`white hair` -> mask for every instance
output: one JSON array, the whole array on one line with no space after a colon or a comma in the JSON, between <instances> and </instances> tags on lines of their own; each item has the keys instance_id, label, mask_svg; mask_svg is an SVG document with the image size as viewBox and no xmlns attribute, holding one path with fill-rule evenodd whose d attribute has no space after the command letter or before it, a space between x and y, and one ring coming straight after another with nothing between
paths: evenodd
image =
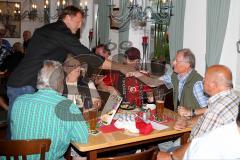
<instances>
[{"instance_id":1,"label":"white hair","mask_svg":"<svg viewBox=\"0 0 240 160\"><path fill-rule=\"evenodd\" d=\"M37 84L37 88L40 89L52 89L57 91L60 92L62 91L63 87L64 74L62 64L57 61L50 60L46 60L45 62L44 60L43 66L39 72L38 75Z\"/></svg>"}]
</instances>

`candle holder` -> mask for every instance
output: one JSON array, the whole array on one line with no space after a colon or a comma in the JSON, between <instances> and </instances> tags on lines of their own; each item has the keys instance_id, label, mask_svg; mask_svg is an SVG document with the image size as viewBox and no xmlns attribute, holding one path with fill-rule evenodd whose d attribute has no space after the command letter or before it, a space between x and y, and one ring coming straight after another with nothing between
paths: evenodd
<instances>
[{"instance_id":1,"label":"candle holder","mask_svg":"<svg viewBox=\"0 0 240 160\"><path fill-rule=\"evenodd\" d=\"M147 49L148 45L148 36L143 36L142 39L143 53L143 58L141 68L143 70L147 70L147 63L148 53Z\"/></svg>"}]
</instances>

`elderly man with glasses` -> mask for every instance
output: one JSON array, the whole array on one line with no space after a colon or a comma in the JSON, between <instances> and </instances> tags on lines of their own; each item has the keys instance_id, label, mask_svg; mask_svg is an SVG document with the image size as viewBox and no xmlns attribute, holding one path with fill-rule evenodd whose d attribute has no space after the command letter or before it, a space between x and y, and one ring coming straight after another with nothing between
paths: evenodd
<instances>
[{"instance_id":1,"label":"elderly man with glasses","mask_svg":"<svg viewBox=\"0 0 240 160\"><path fill-rule=\"evenodd\" d=\"M202 80L203 80L202 76L195 70L195 57L191 50L189 49L184 49L177 51L176 57L174 61L173 62L173 66L174 72L171 76L169 75L165 75L159 78L162 80L167 83L168 83L172 84L174 93L173 91L174 109L176 110L178 109L180 115L185 116L190 116L199 115L203 114L206 108L207 104L208 97L204 95L203 86Z\"/></svg>"},{"instance_id":2,"label":"elderly man with glasses","mask_svg":"<svg viewBox=\"0 0 240 160\"><path fill-rule=\"evenodd\" d=\"M173 71L174 71L171 75L167 74L163 75L164 76L159 77L159 80L164 82L168 88L173 88L173 95L174 109L182 116L191 116L200 115L204 113L206 109L207 105L208 96L205 95L203 89L203 84L202 80L203 80L202 76L195 70L195 57L191 50L189 49L182 49L177 51L175 60L173 62ZM140 72L134 72L133 75L138 78L144 75ZM148 81L154 81L157 79L148 77L151 79Z\"/></svg>"}]
</instances>

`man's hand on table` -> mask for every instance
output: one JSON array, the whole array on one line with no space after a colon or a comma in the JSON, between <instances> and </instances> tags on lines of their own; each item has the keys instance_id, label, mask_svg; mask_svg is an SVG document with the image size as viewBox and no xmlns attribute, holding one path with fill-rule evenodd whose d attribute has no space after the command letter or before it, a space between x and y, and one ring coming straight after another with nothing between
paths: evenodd
<instances>
[{"instance_id":1,"label":"man's hand on table","mask_svg":"<svg viewBox=\"0 0 240 160\"><path fill-rule=\"evenodd\" d=\"M179 106L178 107L178 114L181 116L189 117L192 116L192 111L191 110L186 108L187 107Z\"/></svg>"},{"instance_id":2,"label":"man's hand on table","mask_svg":"<svg viewBox=\"0 0 240 160\"><path fill-rule=\"evenodd\" d=\"M178 116L176 123L175 121L174 129L176 130L180 130L184 129L189 126L189 119L186 117L182 116Z\"/></svg>"}]
</instances>

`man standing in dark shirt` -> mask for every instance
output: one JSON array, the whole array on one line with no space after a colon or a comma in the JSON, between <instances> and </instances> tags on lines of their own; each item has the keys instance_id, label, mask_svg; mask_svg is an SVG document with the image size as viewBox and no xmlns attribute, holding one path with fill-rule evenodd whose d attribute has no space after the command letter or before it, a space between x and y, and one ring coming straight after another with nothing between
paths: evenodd
<instances>
[{"instance_id":1,"label":"man standing in dark shirt","mask_svg":"<svg viewBox=\"0 0 240 160\"><path fill-rule=\"evenodd\" d=\"M132 68L127 66L114 63L104 59L97 55L90 52L88 48L81 44L74 34L81 26L83 22L84 18L84 12L80 9L73 6L69 6L64 9L57 22L46 25L38 29L36 29L29 43L26 55L11 75L8 81L7 88L7 92L9 100L9 115L11 112L11 107L13 102L15 98L23 94L35 92L37 77L38 72L42 66L44 60L53 60L58 61L63 63L68 53L72 53L73 55L78 56L83 60L87 62L91 67L100 67L104 69L108 69L119 70L123 73L134 70Z\"/></svg>"}]
</instances>

